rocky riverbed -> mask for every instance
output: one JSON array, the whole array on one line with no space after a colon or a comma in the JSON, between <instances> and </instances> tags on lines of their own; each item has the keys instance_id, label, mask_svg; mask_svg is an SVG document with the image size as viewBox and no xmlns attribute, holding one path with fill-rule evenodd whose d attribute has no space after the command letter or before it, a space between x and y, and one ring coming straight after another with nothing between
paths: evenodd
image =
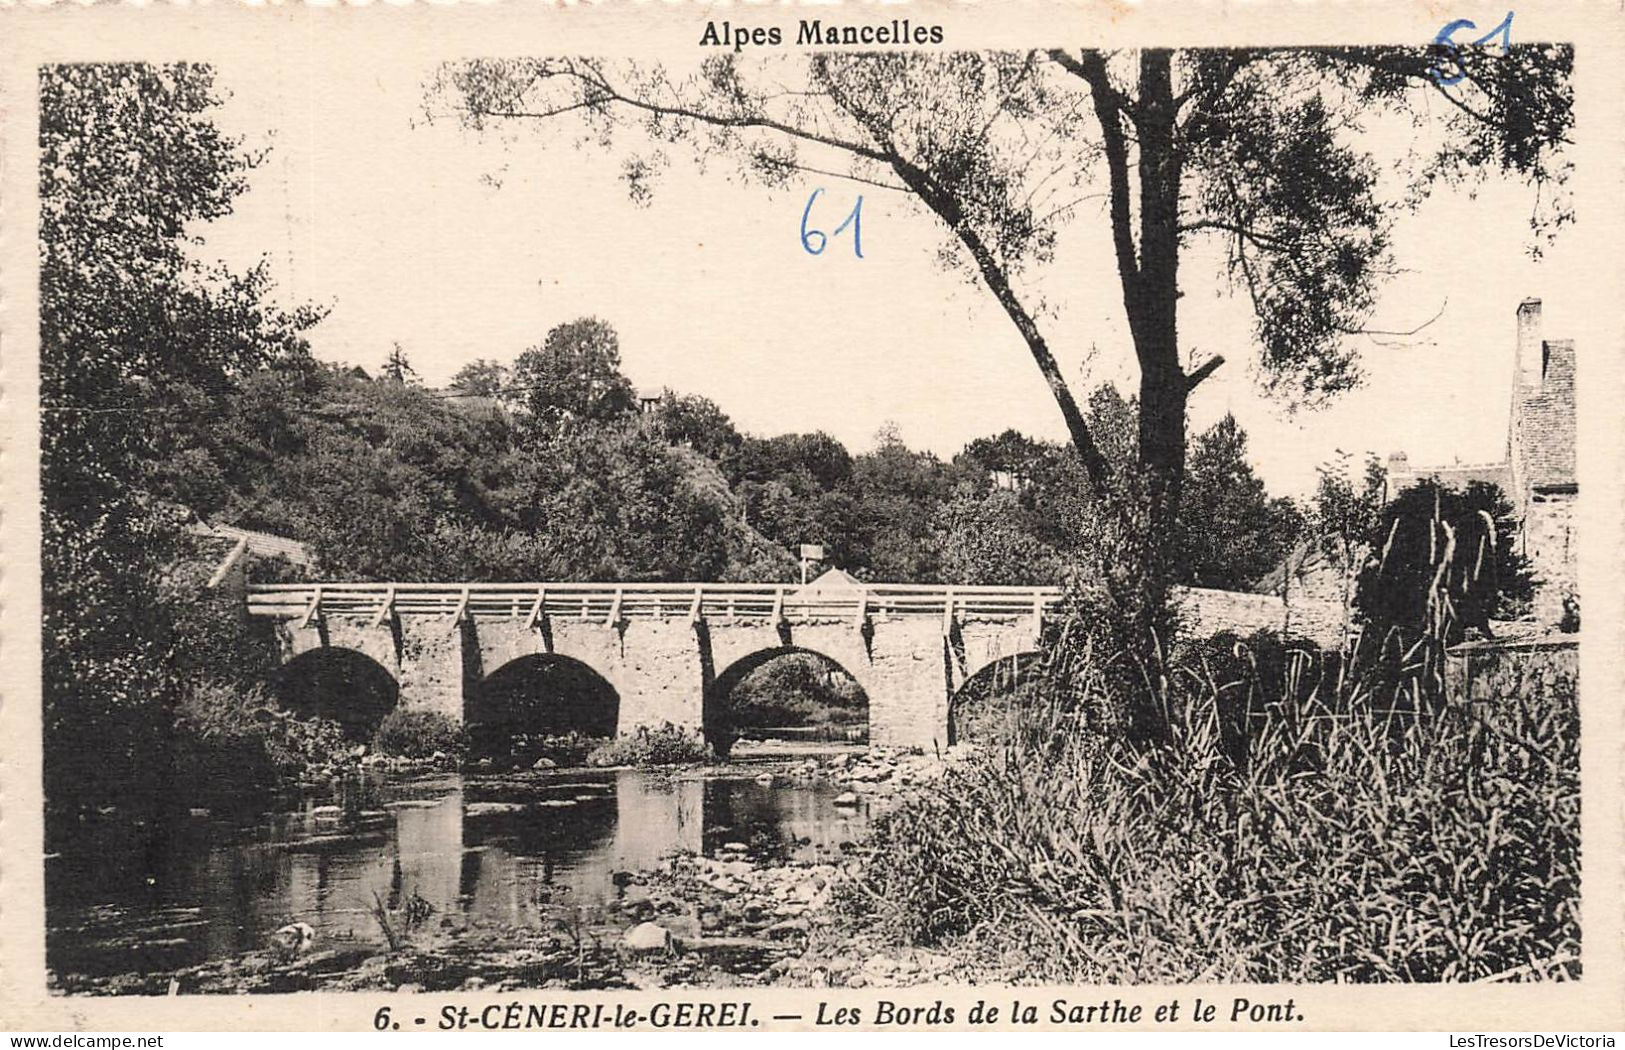
<instances>
[{"instance_id":1,"label":"rocky riverbed","mask_svg":"<svg viewBox=\"0 0 1625 1050\"><path fill-rule=\"evenodd\" d=\"M248 951L181 969L104 976L60 975L55 985L66 992L154 994L276 992L311 990L514 990L526 988L611 988L900 985L953 979L964 967L948 954L896 949L850 926L840 907L843 894L851 894L865 847L847 840L809 860L794 842L751 835L746 827L707 828L704 855L678 851L640 869L608 872L609 886L589 905L566 894L522 925L439 908L414 895L373 908L368 943L315 935L297 921ZM807 757L752 759L748 775L760 785L818 783L833 807L882 811L907 792L925 788L940 775L945 759L913 752L874 750ZM741 777L739 766L701 770L700 776ZM471 818L503 803L464 802Z\"/></svg>"}]
</instances>

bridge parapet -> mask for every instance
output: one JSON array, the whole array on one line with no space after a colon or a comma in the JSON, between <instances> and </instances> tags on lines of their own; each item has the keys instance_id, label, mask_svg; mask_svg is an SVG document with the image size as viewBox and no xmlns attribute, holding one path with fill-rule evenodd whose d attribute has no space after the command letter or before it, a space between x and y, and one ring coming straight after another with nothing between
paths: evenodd
<instances>
[{"instance_id":1,"label":"bridge parapet","mask_svg":"<svg viewBox=\"0 0 1625 1050\"><path fill-rule=\"evenodd\" d=\"M608 623L644 618L805 623L873 618L932 616L945 620L1040 618L1057 609L1063 596L1060 588L883 584L838 589L813 589L781 584L653 583L317 583L252 585L247 592L248 611L252 615L309 622L319 616L352 616L380 622L389 617L442 617L452 624L467 619L523 619L529 626L546 617Z\"/></svg>"}]
</instances>

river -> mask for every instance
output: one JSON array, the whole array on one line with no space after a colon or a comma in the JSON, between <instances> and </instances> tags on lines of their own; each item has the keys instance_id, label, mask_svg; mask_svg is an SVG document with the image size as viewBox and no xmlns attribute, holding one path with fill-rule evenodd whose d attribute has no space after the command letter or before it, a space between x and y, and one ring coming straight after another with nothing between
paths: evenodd
<instances>
[{"instance_id":1,"label":"river","mask_svg":"<svg viewBox=\"0 0 1625 1050\"><path fill-rule=\"evenodd\" d=\"M158 827L132 828L114 821L84 829L72 848L46 858L47 963L56 978L166 972L265 948L271 933L292 922L308 923L322 945L385 946L385 934L373 914L379 905L394 913L413 900L427 917L498 927L542 926L564 914L601 920L628 873L651 868L677 852L803 861L834 859L864 832L868 808L834 804L841 785L763 776L788 764L782 752L700 770L553 770L497 775L447 774L410 776L372 773L306 793L295 806L255 822L234 824L198 811Z\"/></svg>"}]
</instances>

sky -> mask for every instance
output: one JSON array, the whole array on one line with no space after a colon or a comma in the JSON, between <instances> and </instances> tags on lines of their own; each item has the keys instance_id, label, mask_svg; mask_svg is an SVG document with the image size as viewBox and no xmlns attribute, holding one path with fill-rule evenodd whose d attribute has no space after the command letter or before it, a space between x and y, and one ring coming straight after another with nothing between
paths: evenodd
<instances>
[{"instance_id":1,"label":"sky","mask_svg":"<svg viewBox=\"0 0 1625 1050\"><path fill-rule=\"evenodd\" d=\"M556 324L592 314L619 332L624 370L636 385L709 396L747 433L827 430L856 452L869 449L881 427L894 424L908 445L951 457L973 438L1011 429L1064 441L1065 425L1022 340L984 287L937 262L944 228L905 194L833 180L809 181L776 191L742 186L677 156L646 207L630 201L617 157L578 145L569 124L533 124L484 135L424 119L423 87L436 63L417 51L353 62L319 62L293 49L253 63L220 64L221 125L268 154L232 215L203 229L203 254L242 267L266 259L281 302L325 305L330 313L308 336L317 357L377 369L397 340L426 385L439 386L477 357L509 362ZM1228 362L1197 389L1189 408L1193 432L1232 412L1249 434L1251 459L1273 494L1303 496L1313 490L1317 467L1343 450L1359 456L1404 450L1416 466L1504 458L1517 303L1542 297L1547 338L1561 338L1583 275L1578 250L1559 239L1538 263L1527 254L1532 190L1493 182L1475 193L1441 193L1397 222L1394 247L1402 272L1383 285L1372 327L1398 331L1438 318L1412 339L1359 339L1367 382L1322 409L1294 411L1263 393L1252 371L1251 316L1204 253L1190 253L1182 267L1181 336L1188 354L1223 353ZM1084 209L1062 234L1054 261L1030 281L1054 311L1044 329L1079 401L1102 380L1132 393L1135 377L1105 216ZM823 185L812 217L832 229L863 193L861 260L843 237L817 257L804 252L797 234L809 193Z\"/></svg>"}]
</instances>

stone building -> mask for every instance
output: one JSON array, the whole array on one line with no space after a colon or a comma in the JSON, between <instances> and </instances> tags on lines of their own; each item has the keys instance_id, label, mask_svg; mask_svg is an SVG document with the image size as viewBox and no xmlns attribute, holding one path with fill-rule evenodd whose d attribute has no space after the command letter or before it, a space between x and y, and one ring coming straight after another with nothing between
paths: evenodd
<instances>
[{"instance_id":1,"label":"stone building","mask_svg":"<svg viewBox=\"0 0 1625 1050\"><path fill-rule=\"evenodd\" d=\"M1401 452L1389 457L1389 496L1430 476L1449 486L1463 486L1475 480L1497 484L1513 505L1522 552L1529 560L1537 581L1533 615L1539 627L1572 626L1578 611L1575 548L1577 485L1576 465L1575 342L1543 338L1541 301L1528 298L1517 307L1515 366L1511 394L1506 459L1498 463L1415 468Z\"/></svg>"},{"instance_id":2,"label":"stone building","mask_svg":"<svg viewBox=\"0 0 1625 1050\"><path fill-rule=\"evenodd\" d=\"M1506 494L1518 522L1517 541L1531 563L1537 582L1531 626L1546 629L1576 627L1578 611L1575 553L1577 482L1575 463L1576 430L1574 341L1543 339L1540 300L1527 299L1517 307L1515 367L1512 377L1506 458L1495 462L1415 467L1404 452L1393 453L1387 461L1386 498L1390 499L1407 487L1431 478L1446 486L1463 488L1475 481L1495 484ZM1353 580L1365 555L1357 550L1335 558L1308 541L1299 544L1276 570L1258 584L1258 589L1283 596L1289 632L1325 645L1342 644L1354 629L1351 612Z\"/></svg>"}]
</instances>

